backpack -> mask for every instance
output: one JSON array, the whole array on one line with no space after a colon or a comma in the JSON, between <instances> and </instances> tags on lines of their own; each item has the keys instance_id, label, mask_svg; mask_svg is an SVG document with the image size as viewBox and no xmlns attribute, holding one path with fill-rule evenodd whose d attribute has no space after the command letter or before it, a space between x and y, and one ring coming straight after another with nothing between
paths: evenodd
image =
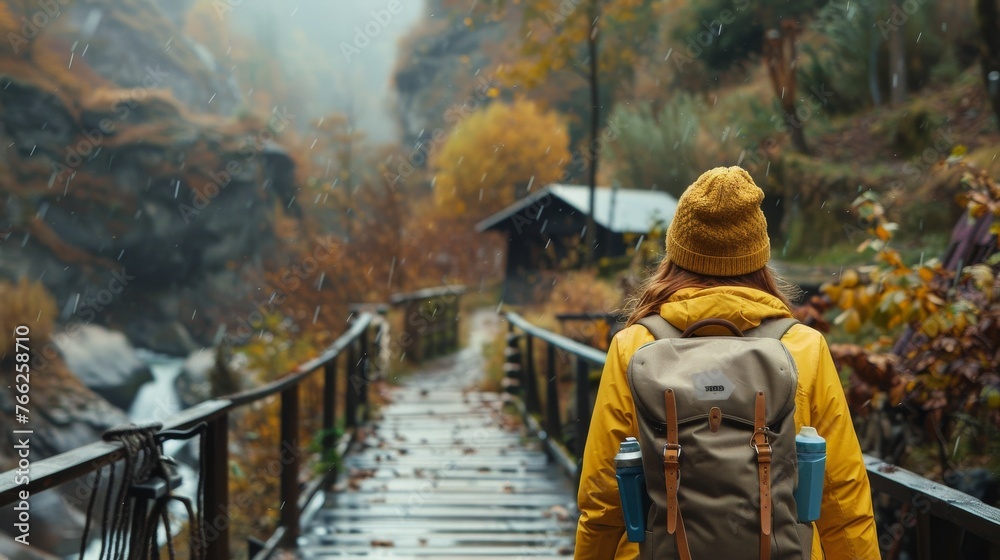
<instances>
[{"instance_id":1,"label":"backpack","mask_svg":"<svg viewBox=\"0 0 1000 560\"><path fill-rule=\"evenodd\" d=\"M812 524L798 522L793 494L797 481L794 414L797 377L795 362L780 340L796 319L774 319L744 333L724 319L706 319L695 323L682 333L657 314L638 320L657 339L637 349L629 363L628 380L637 414L645 480L650 503L647 516L645 542L640 543L640 558L692 560L737 559L808 559L811 553ZM705 326L726 327L734 336L691 336Z\"/></svg>"}]
</instances>

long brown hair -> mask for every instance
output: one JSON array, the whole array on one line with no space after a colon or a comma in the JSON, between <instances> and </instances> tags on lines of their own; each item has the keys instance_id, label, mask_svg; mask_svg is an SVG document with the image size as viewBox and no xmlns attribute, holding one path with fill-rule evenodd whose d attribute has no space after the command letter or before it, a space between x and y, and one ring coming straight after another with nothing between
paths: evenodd
<instances>
[{"instance_id":1,"label":"long brown hair","mask_svg":"<svg viewBox=\"0 0 1000 560\"><path fill-rule=\"evenodd\" d=\"M630 326L643 317L659 313L660 306L679 290L692 287L703 288L730 286L753 288L767 293L777 298L791 310L791 301L797 298L801 292L799 288L781 279L768 266L745 275L727 277L709 276L689 271L674 264L665 258L654 272L641 283L637 290L637 294L627 302L625 309L629 314L626 326Z\"/></svg>"}]
</instances>

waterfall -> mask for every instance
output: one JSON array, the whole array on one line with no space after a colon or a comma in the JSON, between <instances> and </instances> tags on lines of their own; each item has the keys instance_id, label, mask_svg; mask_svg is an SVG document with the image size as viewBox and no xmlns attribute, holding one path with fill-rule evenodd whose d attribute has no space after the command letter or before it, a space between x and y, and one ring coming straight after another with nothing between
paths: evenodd
<instances>
[{"instance_id":1,"label":"waterfall","mask_svg":"<svg viewBox=\"0 0 1000 560\"><path fill-rule=\"evenodd\" d=\"M141 386L128 412L131 420L136 423L151 422L161 422L180 410L180 402L174 384L176 379L183 369L184 359L167 356L144 350L138 350L137 355L149 366L154 379Z\"/></svg>"},{"instance_id":2,"label":"waterfall","mask_svg":"<svg viewBox=\"0 0 1000 560\"><path fill-rule=\"evenodd\" d=\"M138 348L137 356L150 367L153 379L140 387L128 412L131 421L138 424L153 422L162 422L181 410L180 400L174 385L176 379L183 369L185 359L160 354ZM198 485L198 471L191 466L180 462L183 448L193 442L197 445L197 438L186 441L164 441L163 453L178 460L177 472L182 476L182 485L173 492L188 497L195 498ZM172 528L186 521L186 512L178 502L171 506ZM88 545L84 560L96 560L100 555L101 543L95 540ZM165 543L165 534L161 526L159 542ZM76 560L78 555L72 555L71 559ZM196 449L193 454L197 455Z\"/></svg>"}]
</instances>

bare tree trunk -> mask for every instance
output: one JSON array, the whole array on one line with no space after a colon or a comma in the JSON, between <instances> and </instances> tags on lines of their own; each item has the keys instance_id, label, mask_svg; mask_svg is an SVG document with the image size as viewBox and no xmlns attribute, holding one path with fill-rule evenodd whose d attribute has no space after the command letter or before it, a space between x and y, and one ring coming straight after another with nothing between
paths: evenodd
<instances>
[{"instance_id":1,"label":"bare tree trunk","mask_svg":"<svg viewBox=\"0 0 1000 560\"><path fill-rule=\"evenodd\" d=\"M981 53L981 63L984 82L994 113L1000 122L1000 21L998 21L998 9L996 0L976 0L976 11L978 23L982 38Z\"/></svg>"},{"instance_id":2,"label":"bare tree trunk","mask_svg":"<svg viewBox=\"0 0 1000 560\"><path fill-rule=\"evenodd\" d=\"M871 30L871 44L869 49L868 70L868 74L869 90L873 104L876 108L882 104L882 99L878 77L878 61L879 39L880 34L874 26Z\"/></svg>"},{"instance_id":3,"label":"bare tree trunk","mask_svg":"<svg viewBox=\"0 0 1000 560\"><path fill-rule=\"evenodd\" d=\"M890 21L892 25L888 40L890 66L891 92L891 104L897 106L905 102L907 91L907 75L904 39L904 28L906 19L901 17L898 24L895 20L897 14L904 14L897 1L892 1L890 8Z\"/></svg>"},{"instance_id":4,"label":"bare tree trunk","mask_svg":"<svg viewBox=\"0 0 1000 560\"><path fill-rule=\"evenodd\" d=\"M763 56L775 94L782 108L784 121L787 126L794 148L801 153L810 153L804 135L804 122L796 116L796 101L797 91L796 68L797 57L796 46L798 26L794 21L785 19L780 22L780 29L770 29L765 32Z\"/></svg>"},{"instance_id":5,"label":"bare tree trunk","mask_svg":"<svg viewBox=\"0 0 1000 560\"><path fill-rule=\"evenodd\" d=\"M585 236L585 266L589 267L593 266L596 260L595 250L596 238L595 206L596 198L596 184L598 165L597 141L599 130L600 107L599 101L598 62L599 0L590 0L590 23L591 27L587 42L589 61L589 73L591 112L590 140L587 150L590 157L590 163L588 173L589 195L589 208Z\"/></svg>"}]
</instances>

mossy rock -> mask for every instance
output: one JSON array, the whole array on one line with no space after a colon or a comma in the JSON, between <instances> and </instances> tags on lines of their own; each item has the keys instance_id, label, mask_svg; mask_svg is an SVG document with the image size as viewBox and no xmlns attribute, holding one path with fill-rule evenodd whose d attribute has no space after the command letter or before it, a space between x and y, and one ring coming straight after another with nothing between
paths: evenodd
<instances>
[{"instance_id":1,"label":"mossy rock","mask_svg":"<svg viewBox=\"0 0 1000 560\"><path fill-rule=\"evenodd\" d=\"M886 119L874 125L872 130L873 134L885 137L889 144L900 151L900 155L909 156L918 155L928 148L932 148L935 140L934 134L944 123L943 118L928 104L921 101L915 101L903 110L893 113Z\"/></svg>"}]
</instances>

